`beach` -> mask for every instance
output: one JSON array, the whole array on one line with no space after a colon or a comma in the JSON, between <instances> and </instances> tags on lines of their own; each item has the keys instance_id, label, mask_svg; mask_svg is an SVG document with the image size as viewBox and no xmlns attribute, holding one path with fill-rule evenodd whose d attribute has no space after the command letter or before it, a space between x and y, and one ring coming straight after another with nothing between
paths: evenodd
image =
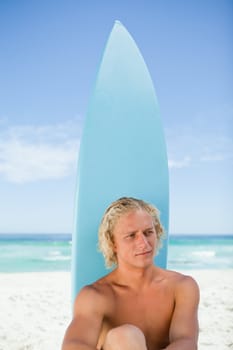
<instances>
[{"instance_id":1,"label":"beach","mask_svg":"<svg viewBox=\"0 0 233 350\"><path fill-rule=\"evenodd\" d=\"M60 350L65 331L71 319L72 314L70 296L70 272L33 272L31 273L0 273L0 308L1 312L0 333L0 350ZM201 298L199 310L200 333L199 338L199 350L220 350L233 349L233 269L224 270L196 270L180 271L186 274L193 276L199 284L201 294Z\"/></svg>"}]
</instances>

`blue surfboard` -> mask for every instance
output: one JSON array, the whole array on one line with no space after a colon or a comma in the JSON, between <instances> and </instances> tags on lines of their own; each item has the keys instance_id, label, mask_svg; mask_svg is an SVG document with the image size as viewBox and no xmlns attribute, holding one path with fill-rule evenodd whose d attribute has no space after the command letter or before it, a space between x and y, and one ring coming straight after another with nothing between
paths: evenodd
<instances>
[{"instance_id":1,"label":"blue surfboard","mask_svg":"<svg viewBox=\"0 0 233 350\"><path fill-rule=\"evenodd\" d=\"M166 149L163 130L160 119L157 100L151 77L141 54L130 34L120 22L116 21L108 39L99 69L95 86L89 105L86 117L81 141L78 165L76 201L75 206L75 222L72 243L72 300L84 285L89 284L109 272L105 267L102 255L97 251L98 233L98 227L106 207L113 201L124 196L136 197L154 204L160 210L162 223L168 235L169 190L168 181L168 166ZM166 268L167 260L167 238L163 243L163 247L155 258L157 265Z\"/></svg>"}]
</instances>

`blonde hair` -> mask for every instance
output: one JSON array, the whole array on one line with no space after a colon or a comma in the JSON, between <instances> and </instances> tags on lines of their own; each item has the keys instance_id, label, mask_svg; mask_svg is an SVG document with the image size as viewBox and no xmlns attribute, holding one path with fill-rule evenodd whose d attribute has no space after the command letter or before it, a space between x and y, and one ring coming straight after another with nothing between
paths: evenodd
<instances>
[{"instance_id":1,"label":"blonde hair","mask_svg":"<svg viewBox=\"0 0 233 350\"><path fill-rule=\"evenodd\" d=\"M116 254L114 250L114 241L113 232L116 224L119 218L123 215L131 211L136 210L143 210L152 216L152 220L157 236L159 242L158 247L159 248L162 246L161 241L165 233L163 227L160 222L158 209L152 205L142 200L130 197L122 197L111 204L106 210L103 217L99 227L99 237L98 246L103 255L105 260L105 264L107 268L111 268L112 266L117 265L117 258Z\"/></svg>"}]
</instances>

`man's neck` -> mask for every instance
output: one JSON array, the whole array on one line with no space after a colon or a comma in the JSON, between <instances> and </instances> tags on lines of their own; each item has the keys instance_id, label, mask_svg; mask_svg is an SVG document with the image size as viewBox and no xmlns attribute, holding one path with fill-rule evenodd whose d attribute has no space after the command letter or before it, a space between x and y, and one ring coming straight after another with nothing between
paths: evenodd
<instances>
[{"instance_id":1,"label":"man's neck","mask_svg":"<svg viewBox=\"0 0 233 350\"><path fill-rule=\"evenodd\" d=\"M123 266L121 265L116 268L115 272L114 272L117 283L130 287L132 289L137 290L145 288L150 285L156 274L157 269L154 265L150 265L146 267L142 268L135 267L129 266Z\"/></svg>"}]
</instances>

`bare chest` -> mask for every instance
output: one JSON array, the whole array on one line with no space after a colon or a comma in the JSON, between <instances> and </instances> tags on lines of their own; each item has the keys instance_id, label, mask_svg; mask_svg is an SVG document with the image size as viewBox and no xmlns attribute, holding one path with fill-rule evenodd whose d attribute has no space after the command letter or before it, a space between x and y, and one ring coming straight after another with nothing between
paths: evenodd
<instances>
[{"instance_id":1,"label":"bare chest","mask_svg":"<svg viewBox=\"0 0 233 350\"><path fill-rule=\"evenodd\" d=\"M129 293L126 291L118 291L116 292L112 309L105 321L105 328L110 329L125 324L132 324L140 328L143 332L146 338L148 349L156 349L157 344L166 344L168 341L169 330L174 307L174 298L172 292L165 288L159 288L146 293Z\"/></svg>"}]
</instances>

